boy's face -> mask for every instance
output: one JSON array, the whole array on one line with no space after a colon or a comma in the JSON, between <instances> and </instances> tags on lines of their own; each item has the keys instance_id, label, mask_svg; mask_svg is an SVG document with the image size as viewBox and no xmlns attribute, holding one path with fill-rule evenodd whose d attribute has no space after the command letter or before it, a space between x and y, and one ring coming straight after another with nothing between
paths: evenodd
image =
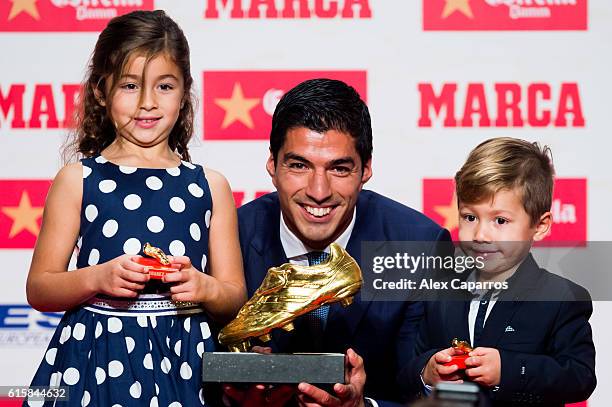
<instances>
[{"instance_id":1,"label":"boy's face","mask_svg":"<svg viewBox=\"0 0 612 407\"><path fill-rule=\"evenodd\" d=\"M460 246L467 255L484 257L485 268L481 271L492 277L510 270L521 262L527 255L533 242L544 238L550 229L551 219L550 211L543 215L536 224L532 225L530 217L524 209L520 189L502 190L494 194L493 199L471 204L459 202L459 234Z\"/></svg>"}]
</instances>

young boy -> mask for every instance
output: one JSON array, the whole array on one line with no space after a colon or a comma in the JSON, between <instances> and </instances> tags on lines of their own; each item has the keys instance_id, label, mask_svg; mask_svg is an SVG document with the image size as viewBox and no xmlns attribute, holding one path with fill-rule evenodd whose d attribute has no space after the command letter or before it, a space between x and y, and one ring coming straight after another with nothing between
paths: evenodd
<instances>
[{"instance_id":1,"label":"young boy","mask_svg":"<svg viewBox=\"0 0 612 407\"><path fill-rule=\"evenodd\" d=\"M551 207L554 172L547 147L512 138L496 138L484 142L475 148L455 177L459 214L459 244L466 254L483 258L484 267L468 274L466 282L503 283L504 289L466 292L465 301L428 302L416 346L416 355L399 375L400 385L412 395L428 394L438 381L471 381L479 384L491 405L532 405L561 406L565 403L586 400L595 388L595 353L589 320L593 308L587 291L570 281L539 268L529 252L533 242L542 240L549 232L552 224ZM452 356L463 353L450 346L454 337L470 341L473 348L465 362L467 368L463 370L456 365L445 366Z\"/></svg>"}]
</instances>

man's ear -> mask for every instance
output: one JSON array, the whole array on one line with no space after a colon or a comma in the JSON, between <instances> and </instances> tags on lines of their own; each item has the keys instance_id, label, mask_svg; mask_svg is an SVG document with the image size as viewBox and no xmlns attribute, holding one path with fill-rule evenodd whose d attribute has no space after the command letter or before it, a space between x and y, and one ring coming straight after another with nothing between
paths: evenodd
<instances>
[{"instance_id":1,"label":"man's ear","mask_svg":"<svg viewBox=\"0 0 612 407\"><path fill-rule=\"evenodd\" d=\"M552 225L552 216L551 212L545 212L540 218L536 226L536 230L535 234L533 238L534 241L540 241L544 239L549 233L551 229Z\"/></svg>"},{"instance_id":2,"label":"man's ear","mask_svg":"<svg viewBox=\"0 0 612 407\"><path fill-rule=\"evenodd\" d=\"M371 167L372 159L370 158L363 166L362 178L361 181L363 185L367 182L368 182L372 175L372 171Z\"/></svg>"},{"instance_id":3,"label":"man's ear","mask_svg":"<svg viewBox=\"0 0 612 407\"><path fill-rule=\"evenodd\" d=\"M99 89L95 88L93 90L95 99L100 105L105 107L106 106L106 102L103 94Z\"/></svg>"},{"instance_id":4,"label":"man's ear","mask_svg":"<svg viewBox=\"0 0 612 407\"><path fill-rule=\"evenodd\" d=\"M273 185L276 187L276 166L272 152L270 150L270 153L268 159L266 163L266 169L272 180Z\"/></svg>"}]
</instances>

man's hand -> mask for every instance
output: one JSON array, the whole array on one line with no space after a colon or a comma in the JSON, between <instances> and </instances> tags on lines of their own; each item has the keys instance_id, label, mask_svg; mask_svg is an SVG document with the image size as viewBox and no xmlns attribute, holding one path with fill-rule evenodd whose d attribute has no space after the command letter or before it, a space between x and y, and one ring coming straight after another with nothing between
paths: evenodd
<instances>
[{"instance_id":1,"label":"man's hand","mask_svg":"<svg viewBox=\"0 0 612 407\"><path fill-rule=\"evenodd\" d=\"M500 383L501 377L501 359L499 351L494 348L478 347L469 353L470 358L466 359L466 366L468 367L465 372L470 379L470 380L488 387L496 386Z\"/></svg>"},{"instance_id":2,"label":"man's hand","mask_svg":"<svg viewBox=\"0 0 612 407\"><path fill-rule=\"evenodd\" d=\"M295 387L287 385L276 386L260 384L252 385L245 389L241 389L231 385L223 385L224 397L228 399L226 405L235 405L243 407L276 406L280 407L285 405L292 397L295 393ZM252 352L268 354L272 352L271 347L266 347L254 346L251 350Z\"/></svg>"},{"instance_id":3,"label":"man's hand","mask_svg":"<svg viewBox=\"0 0 612 407\"><path fill-rule=\"evenodd\" d=\"M364 407L364 398L363 393L366 377L363 360L358 354L349 348L345 357L345 379L346 385L342 384L336 383L333 388L335 396L317 387L307 383L300 383L298 387L299 392L298 399L300 406L313 407L323 406L338 407Z\"/></svg>"},{"instance_id":4,"label":"man's hand","mask_svg":"<svg viewBox=\"0 0 612 407\"><path fill-rule=\"evenodd\" d=\"M451 381L462 382L462 377L458 371L458 365L444 366L444 363L451 362L451 356L460 355L464 354L464 352L449 346L449 348L439 351L430 358L423 371L422 375L424 383L430 386L434 386L441 381Z\"/></svg>"}]
</instances>

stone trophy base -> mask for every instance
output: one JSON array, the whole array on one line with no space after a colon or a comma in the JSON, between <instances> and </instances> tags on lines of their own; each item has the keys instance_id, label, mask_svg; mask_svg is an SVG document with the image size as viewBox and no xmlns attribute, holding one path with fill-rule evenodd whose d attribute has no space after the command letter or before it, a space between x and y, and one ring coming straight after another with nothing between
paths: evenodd
<instances>
[{"instance_id":1,"label":"stone trophy base","mask_svg":"<svg viewBox=\"0 0 612 407\"><path fill-rule=\"evenodd\" d=\"M345 382L344 360L346 356L337 353L269 354L264 354L249 352L203 352L203 365L202 380L206 383L238 383L271 384L297 384L301 382L305 382L316 385L331 385Z\"/></svg>"}]
</instances>

